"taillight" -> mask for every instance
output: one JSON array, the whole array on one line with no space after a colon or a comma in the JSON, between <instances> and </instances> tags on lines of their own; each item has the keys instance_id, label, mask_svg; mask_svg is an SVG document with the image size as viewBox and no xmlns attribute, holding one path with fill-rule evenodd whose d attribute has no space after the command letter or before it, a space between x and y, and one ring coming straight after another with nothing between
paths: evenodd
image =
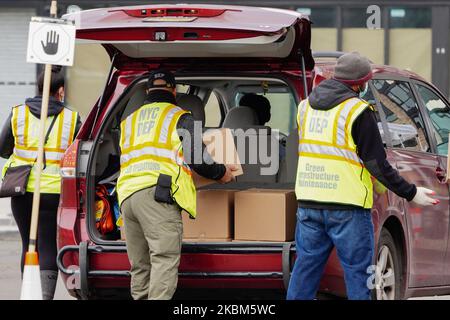
<instances>
[{"instance_id":1,"label":"taillight","mask_svg":"<svg viewBox=\"0 0 450 320\"><path fill-rule=\"evenodd\" d=\"M78 150L80 145L80 140L75 140L69 147L66 151L60 163L61 185L60 207L64 208L64 214L69 214L71 209L81 210L81 202L82 200L80 196L81 181L78 177L77 169L77 165L79 154Z\"/></svg>"},{"instance_id":2,"label":"taillight","mask_svg":"<svg viewBox=\"0 0 450 320\"><path fill-rule=\"evenodd\" d=\"M61 160L60 171L62 179L63 178L75 178L76 176L76 166L77 162L78 148L79 140L75 140L69 147L66 151L62 159Z\"/></svg>"},{"instance_id":3,"label":"taillight","mask_svg":"<svg viewBox=\"0 0 450 320\"><path fill-rule=\"evenodd\" d=\"M76 172L75 168L66 167L62 167L60 173L62 178L75 178L76 176Z\"/></svg>"}]
</instances>

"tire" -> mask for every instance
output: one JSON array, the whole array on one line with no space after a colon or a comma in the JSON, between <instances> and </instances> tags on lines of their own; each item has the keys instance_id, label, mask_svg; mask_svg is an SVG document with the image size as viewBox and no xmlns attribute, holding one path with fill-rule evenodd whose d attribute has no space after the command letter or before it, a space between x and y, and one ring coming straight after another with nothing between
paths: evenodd
<instances>
[{"instance_id":1,"label":"tire","mask_svg":"<svg viewBox=\"0 0 450 320\"><path fill-rule=\"evenodd\" d=\"M376 253L376 264L377 266L375 275L375 287L372 291L372 296L374 300L398 300L402 299L402 263L400 253L400 249L396 244L390 232L384 227L381 232Z\"/></svg>"}]
</instances>

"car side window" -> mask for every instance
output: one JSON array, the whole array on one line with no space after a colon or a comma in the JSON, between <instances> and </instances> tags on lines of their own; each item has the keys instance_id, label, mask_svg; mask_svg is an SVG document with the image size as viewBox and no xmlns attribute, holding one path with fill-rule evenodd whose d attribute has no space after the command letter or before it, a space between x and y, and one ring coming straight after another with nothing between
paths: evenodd
<instances>
[{"instance_id":1,"label":"car side window","mask_svg":"<svg viewBox=\"0 0 450 320\"><path fill-rule=\"evenodd\" d=\"M372 104L378 127L384 144L386 147L386 138L384 134L381 119L372 90L370 86L369 87L366 93L361 98L368 102L371 106Z\"/></svg>"},{"instance_id":2,"label":"car side window","mask_svg":"<svg viewBox=\"0 0 450 320\"><path fill-rule=\"evenodd\" d=\"M177 93L180 93L187 94L190 88L190 86L189 85L181 84L177 84L176 89Z\"/></svg>"},{"instance_id":3,"label":"car side window","mask_svg":"<svg viewBox=\"0 0 450 320\"><path fill-rule=\"evenodd\" d=\"M372 82L377 91L376 95L383 109L386 119L393 146L397 148L402 148L415 151L430 151L423 119L421 115L416 101L409 83L397 80L373 79Z\"/></svg>"},{"instance_id":4,"label":"car side window","mask_svg":"<svg viewBox=\"0 0 450 320\"><path fill-rule=\"evenodd\" d=\"M417 84L416 85L419 95L423 102L431 120L433 127L433 131L436 141L437 149L437 153L440 155L447 156L448 150L448 143L450 128L450 109L447 103L442 100L437 93L427 87Z\"/></svg>"}]
</instances>

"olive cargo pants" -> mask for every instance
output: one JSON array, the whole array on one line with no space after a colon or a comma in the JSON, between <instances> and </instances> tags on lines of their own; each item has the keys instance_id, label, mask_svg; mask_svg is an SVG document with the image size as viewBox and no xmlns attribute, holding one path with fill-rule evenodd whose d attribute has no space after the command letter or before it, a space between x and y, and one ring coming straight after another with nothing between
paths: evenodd
<instances>
[{"instance_id":1,"label":"olive cargo pants","mask_svg":"<svg viewBox=\"0 0 450 320\"><path fill-rule=\"evenodd\" d=\"M131 295L136 300L146 299L155 300L166 300L171 299L177 287L183 229L180 208L175 204L158 203L154 199L154 187L136 192L122 203L121 210L123 215L128 255L131 265Z\"/></svg>"}]
</instances>

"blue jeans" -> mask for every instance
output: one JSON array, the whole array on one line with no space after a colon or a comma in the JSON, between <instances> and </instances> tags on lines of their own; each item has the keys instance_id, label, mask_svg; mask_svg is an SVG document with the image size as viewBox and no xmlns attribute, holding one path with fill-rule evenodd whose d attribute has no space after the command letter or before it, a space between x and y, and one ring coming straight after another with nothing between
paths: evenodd
<instances>
[{"instance_id":1,"label":"blue jeans","mask_svg":"<svg viewBox=\"0 0 450 320\"><path fill-rule=\"evenodd\" d=\"M333 247L336 247L338 257L343 268L348 298L352 300L370 300L370 291L367 285L367 280L370 276L367 272L367 268L372 264L374 249L374 235L371 211L363 209L347 210L327 210L299 208L297 212L296 241L296 247L297 257L292 272L287 295L287 300L311 300L315 298L325 266Z\"/></svg>"}]
</instances>

